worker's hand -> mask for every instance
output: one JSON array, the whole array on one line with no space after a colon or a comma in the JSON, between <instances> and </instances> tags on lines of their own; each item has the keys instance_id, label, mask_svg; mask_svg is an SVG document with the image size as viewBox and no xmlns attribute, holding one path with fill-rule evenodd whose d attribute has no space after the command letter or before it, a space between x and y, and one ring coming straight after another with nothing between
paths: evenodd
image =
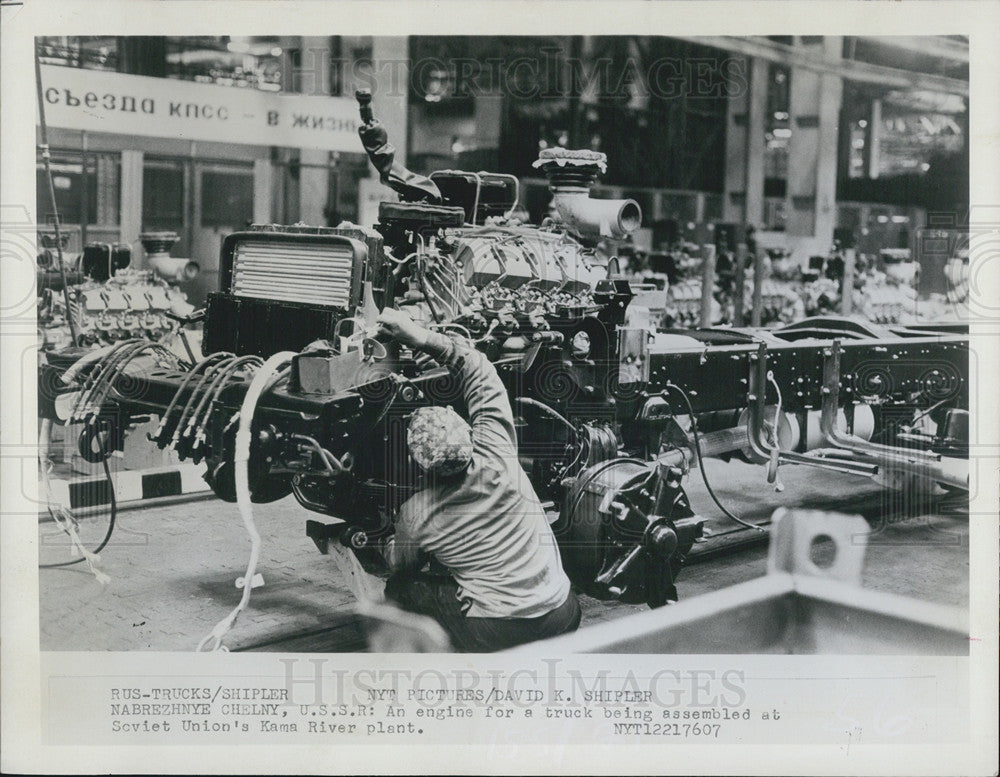
<instances>
[{"instance_id":1,"label":"worker's hand","mask_svg":"<svg viewBox=\"0 0 1000 777\"><path fill-rule=\"evenodd\" d=\"M401 344L412 349L419 349L426 343L428 332L425 328L414 322L406 313L390 308L385 308L378 317L381 331L388 334Z\"/></svg>"}]
</instances>

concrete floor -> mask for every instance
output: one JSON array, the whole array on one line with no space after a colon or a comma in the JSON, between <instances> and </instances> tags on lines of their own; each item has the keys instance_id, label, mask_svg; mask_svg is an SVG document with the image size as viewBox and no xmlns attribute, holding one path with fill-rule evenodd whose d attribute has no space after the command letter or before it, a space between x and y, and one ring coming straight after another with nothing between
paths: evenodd
<instances>
[{"instance_id":1,"label":"concrete floor","mask_svg":"<svg viewBox=\"0 0 1000 777\"><path fill-rule=\"evenodd\" d=\"M40 570L40 621L42 650L191 650L238 601L241 593L233 584L244 572L250 546L236 506L213 499L121 512L111 543L101 552L101 567L112 579L104 586L81 565ZM780 474L786 490L779 494L764 481L764 470L741 462L708 461L708 475L721 501L746 520L763 521L781 504L864 514L872 527L862 581L863 587L960 607L969 605L968 515L912 510L907 521L897 498L866 479L798 467L783 467ZM259 568L266 585L255 590L249 606L225 641L231 650L335 651L361 649L358 633L345 616L354 600L330 557L321 555L303 531L309 514L290 497L278 503L255 506L255 517L264 542ZM683 600L766 574L766 544L761 543L690 563L677 582ZM708 528L717 535L734 527L710 500L696 470L684 483L696 512L708 518ZM584 626L647 609L643 606L603 603L583 596ZM70 559L59 534L45 523L39 526L43 563ZM83 519L84 542L103 536L107 515Z\"/></svg>"}]
</instances>

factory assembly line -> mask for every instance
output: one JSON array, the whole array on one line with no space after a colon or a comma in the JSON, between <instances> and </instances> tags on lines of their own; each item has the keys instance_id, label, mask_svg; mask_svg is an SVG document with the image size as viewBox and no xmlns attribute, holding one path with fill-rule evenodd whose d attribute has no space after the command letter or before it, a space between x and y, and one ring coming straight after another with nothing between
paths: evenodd
<instances>
[{"instance_id":1,"label":"factory assembly line","mask_svg":"<svg viewBox=\"0 0 1000 777\"><path fill-rule=\"evenodd\" d=\"M682 570L687 560L768 536L768 520L750 520L717 496L711 480L727 467L758 466L761 491L774 491L792 467L855 477L898 492L954 495L968 492L968 337L960 325L887 325L834 316L808 318L774 328L663 329L608 250L640 227L642 215L636 201L593 199L588 190L606 168L603 153L544 149L535 165L550 181L551 214L538 226L518 220L519 181L511 175L447 170L419 177L399 165L367 93L359 92L362 142L372 163L400 201L381 203L376 228L256 225L228 236L222 245L220 287L207 301L199 360L123 330L119 339L50 350L41 369L43 432L60 423L82 424L80 447L99 463L113 454L140 423L151 444L206 467L205 479L217 498L237 504L253 542L241 600L201 647L218 647L250 600L260 547L253 507L290 496L312 513L305 530L322 553L349 551L368 570L377 569L397 511L417 486L406 443L407 420L421 407L452 405L462 414L462 388L444 365L381 334L377 316L388 307L478 350L497 368L514 412L519 461L548 514L564 568L576 590L594 600L658 608L686 597ZM708 521L696 512L686 490L701 483L726 520Z\"/></svg>"}]
</instances>

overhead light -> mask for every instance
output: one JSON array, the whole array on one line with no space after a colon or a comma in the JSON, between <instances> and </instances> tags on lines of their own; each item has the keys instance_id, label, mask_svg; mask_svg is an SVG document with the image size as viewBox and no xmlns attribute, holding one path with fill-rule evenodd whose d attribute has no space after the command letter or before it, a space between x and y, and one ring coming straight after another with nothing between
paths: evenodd
<instances>
[{"instance_id":1,"label":"overhead light","mask_svg":"<svg viewBox=\"0 0 1000 777\"><path fill-rule=\"evenodd\" d=\"M425 101L433 103L441 102L443 98L449 96L452 87L450 75L448 71L440 69L435 69L430 72L426 85L424 97Z\"/></svg>"},{"instance_id":2,"label":"overhead light","mask_svg":"<svg viewBox=\"0 0 1000 777\"><path fill-rule=\"evenodd\" d=\"M792 130L789 128L776 128L772 131L775 138L790 138L792 134Z\"/></svg>"},{"instance_id":3,"label":"overhead light","mask_svg":"<svg viewBox=\"0 0 1000 777\"><path fill-rule=\"evenodd\" d=\"M232 38L227 44L227 50L233 53L248 53L250 50L250 43L244 38Z\"/></svg>"},{"instance_id":4,"label":"overhead light","mask_svg":"<svg viewBox=\"0 0 1000 777\"><path fill-rule=\"evenodd\" d=\"M282 55L283 51L282 47L275 46L270 49L270 53L272 57L278 57Z\"/></svg>"},{"instance_id":5,"label":"overhead light","mask_svg":"<svg viewBox=\"0 0 1000 777\"><path fill-rule=\"evenodd\" d=\"M867 120L861 119L858 123L859 128L864 129L866 128L868 124Z\"/></svg>"}]
</instances>

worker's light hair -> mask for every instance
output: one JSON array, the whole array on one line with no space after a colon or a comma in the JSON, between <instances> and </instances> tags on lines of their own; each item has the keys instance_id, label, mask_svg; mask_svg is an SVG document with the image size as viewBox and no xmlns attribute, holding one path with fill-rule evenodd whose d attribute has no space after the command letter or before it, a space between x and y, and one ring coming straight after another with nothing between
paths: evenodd
<instances>
[{"instance_id":1,"label":"worker's light hair","mask_svg":"<svg viewBox=\"0 0 1000 777\"><path fill-rule=\"evenodd\" d=\"M424 407L415 411L408 426L407 439L410 454L423 471L431 475L445 477L463 472L472 460L472 430L468 423L450 407Z\"/></svg>"}]
</instances>

